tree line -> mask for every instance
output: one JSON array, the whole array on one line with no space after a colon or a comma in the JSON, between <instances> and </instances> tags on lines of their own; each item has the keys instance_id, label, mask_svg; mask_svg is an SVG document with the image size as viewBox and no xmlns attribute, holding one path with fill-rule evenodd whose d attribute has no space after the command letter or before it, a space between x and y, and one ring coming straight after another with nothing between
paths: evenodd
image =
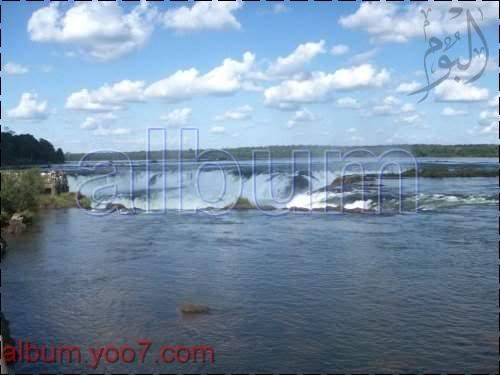
<instances>
[{"instance_id":1,"label":"tree line","mask_svg":"<svg viewBox=\"0 0 500 375\"><path fill-rule=\"evenodd\" d=\"M380 155L390 150L400 149L405 150L415 157L499 157L499 145L488 144L445 145L433 144L414 144L416 145L368 146L331 146L309 145L270 146L248 147L228 148L221 150L230 154L237 160L252 160L253 150L258 152L257 157L262 159L268 156L262 151L270 151L273 158L290 158L294 150L305 150L310 151L312 157L323 157L326 151L335 150L345 154L351 152L351 157L368 157L367 151L372 152L376 155ZM108 161L129 159L134 160L146 160L147 156L152 161L162 160L164 156L164 151L152 151L148 154L143 151L120 153L99 153L87 155L86 160L101 160ZM193 149L183 150L182 156L178 150L165 150L165 157L169 160L175 160L181 157L185 159L196 159L196 154ZM229 160L228 155L216 150L199 150L198 155L203 160ZM79 161L86 154L75 153L66 155L66 159L72 161Z\"/></svg>"},{"instance_id":2,"label":"tree line","mask_svg":"<svg viewBox=\"0 0 500 375\"><path fill-rule=\"evenodd\" d=\"M42 138L37 140L35 137L29 134L21 134L17 135L12 132L1 132L0 146L1 150L1 158L2 166L30 165L56 163L64 163L65 157L63 150L60 148L55 149L53 145L48 141Z\"/></svg>"}]
</instances>

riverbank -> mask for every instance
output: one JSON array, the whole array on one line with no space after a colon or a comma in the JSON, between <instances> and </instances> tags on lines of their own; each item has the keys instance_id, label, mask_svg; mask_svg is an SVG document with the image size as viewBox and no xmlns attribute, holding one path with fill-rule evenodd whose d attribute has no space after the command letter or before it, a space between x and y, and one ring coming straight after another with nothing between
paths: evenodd
<instances>
[{"instance_id":1,"label":"riverbank","mask_svg":"<svg viewBox=\"0 0 500 375\"><path fill-rule=\"evenodd\" d=\"M2 188L0 192L1 201L0 224L3 233L4 227L10 234L18 234L23 232L36 216L37 212L42 209L48 209L69 208L81 206L86 208L90 208L90 201L84 197L68 191L67 181L63 184L60 182L66 179L64 173L54 171L49 174L40 172L40 170L34 168L29 170L5 172L1 173L1 184ZM76 202L79 197L79 203Z\"/></svg>"}]
</instances>

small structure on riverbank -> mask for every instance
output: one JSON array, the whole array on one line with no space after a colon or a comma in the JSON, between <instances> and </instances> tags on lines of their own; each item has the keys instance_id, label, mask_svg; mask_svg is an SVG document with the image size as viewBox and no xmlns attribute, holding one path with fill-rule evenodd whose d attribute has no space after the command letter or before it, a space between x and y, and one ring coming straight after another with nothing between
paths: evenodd
<instances>
[{"instance_id":1,"label":"small structure on riverbank","mask_svg":"<svg viewBox=\"0 0 500 375\"><path fill-rule=\"evenodd\" d=\"M69 188L67 176L65 172L53 170L49 172L42 172L41 175L44 179L44 191L53 195L60 195L58 194L69 192Z\"/></svg>"}]
</instances>

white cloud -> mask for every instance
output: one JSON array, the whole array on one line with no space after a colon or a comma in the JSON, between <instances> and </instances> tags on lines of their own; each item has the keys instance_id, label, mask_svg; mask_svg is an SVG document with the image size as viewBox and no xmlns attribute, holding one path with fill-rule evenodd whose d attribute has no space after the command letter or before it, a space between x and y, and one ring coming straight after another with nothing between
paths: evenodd
<instances>
[{"instance_id":1,"label":"white cloud","mask_svg":"<svg viewBox=\"0 0 500 375\"><path fill-rule=\"evenodd\" d=\"M483 135L490 136L494 134L497 135L499 130L498 126L500 118L498 111L481 110L479 117L478 124L468 132L475 135Z\"/></svg>"},{"instance_id":2,"label":"white cloud","mask_svg":"<svg viewBox=\"0 0 500 375\"><path fill-rule=\"evenodd\" d=\"M401 103L400 99L393 96L387 96L382 100L380 104L374 105L372 109L372 114L381 116L392 115L400 113L401 109L398 107ZM407 106L405 109L407 113Z\"/></svg>"},{"instance_id":3,"label":"white cloud","mask_svg":"<svg viewBox=\"0 0 500 375\"><path fill-rule=\"evenodd\" d=\"M401 108L401 112L404 113L408 113L415 112L416 110L415 106L413 104L409 103L405 103Z\"/></svg>"},{"instance_id":4,"label":"white cloud","mask_svg":"<svg viewBox=\"0 0 500 375\"><path fill-rule=\"evenodd\" d=\"M457 109L450 107L446 107L442 110L441 115L450 117L451 116L462 116L467 114L467 111Z\"/></svg>"},{"instance_id":5,"label":"white cloud","mask_svg":"<svg viewBox=\"0 0 500 375\"><path fill-rule=\"evenodd\" d=\"M357 99L350 97L343 97L336 100L336 105L340 108L354 109L358 109L361 107L359 102Z\"/></svg>"},{"instance_id":6,"label":"white cloud","mask_svg":"<svg viewBox=\"0 0 500 375\"><path fill-rule=\"evenodd\" d=\"M108 128L100 127L96 129L93 132L94 135L102 136L119 135L126 135L130 133L130 129L124 128Z\"/></svg>"},{"instance_id":7,"label":"white cloud","mask_svg":"<svg viewBox=\"0 0 500 375\"><path fill-rule=\"evenodd\" d=\"M246 79L251 71L255 60L255 55L247 51L243 56L243 60L239 61L228 58L224 60L222 64L203 75L196 69L180 70L165 78L149 85L145 90L145 96L155 98L161 98L174 101L191 98L195 96L204 95L224 95L231 94L241 89L246 89Z\"/></svg>"},{"instance_id":8,"label":"white cloud","mask_svg":"<svg viewBox=\"0 0 500 375\"><path fill-rule=\"evenodd\" d=\"M488 124L489 125L484 126L479 129L479 133L485 135L495 135L499 134L499 125L498 121L493 121Z\"/></svg>"},{"instance_id":9,"label":"white cloud","mask_svg":"<svg viewBox=\"0 0 500 375\"><path fill-rule=\"evenodd\" d=\"M244 105L233 110L227 111L223 114L215 116L215 121L227 121L229 120L236 121L249 119L252 115L253 109L252 107L248 105Z\"/></svg>"},{"instance_id":10,"label":"white cloud","mask_svg":"<svg viewBox=\"0 0 500 375\"><path fill-rule=\"evenodd\" d=\"M22 75L28 73L29 71L28 67L18 64L10 62L8 62L3 66L2 70L8 75Z\"/></svg>"},{"instance_id":11,"label":"white cloud","mask_svg":"<svg viewBox=\"0 0 500 375\"><path fill-rule=\"evenodd\" d=\"M288 80L284 81L278 85L266 89L264 93L266 104L279 108L294 108L300 103L304 103L321 102L330 99L331 95L336 91L351 90L372 87L380 87L389 80L390 76L386 69L378 70L371 65L366 64L355 67L346 69L339 69L333 73L313 72L309 78L302 80Z\"/></svg>"},{"instance_id":12,"label":"white cloud","mask_svg":"<svg viewBox=\"0 0 500 375\"><path fill-rule=\"evenodd\" d=\"M419 83L415 81L411 81L413 82L402 83L396 88L396 92L399 93L408 94L413 92L421 88L422 85Z\"/></svg>"},{"instance_id":13,"label":"white cloud","mask_svg":"<svg viewBox=\"0 0 500 375\"><path fill-rule=\"evenodd\" d=\"M220 134L224 133L225 131L225 130L224 126L213 126L210 130L211 133Z\"/></svg>"},{"instance_id":14,"label":"white cloud","mask_svg":"<svg viewBox=\"0 0 500 375\"><path fill-rule=\"evenodd\" d=\"M465 18L465 14L452 20L448 12L452 6L472 9L477 19L481 17L476 9L478 1L471 4L454 2L445 4L432 1L426 2L422 5L408 4L401 6L383 1L374 3L364 1L355 12L339 19L339 24L346 28L363 30L372 36L372 41L387 42L406 42L412 38L424 36L423 28L424 16L422 12L432 7L429 17L430 24L426 29L427 35L441 36L445 34L451 35L458 31L467 31L467 25ZM484 16L483 25L498 21L498 2L481 1L481 10Z\"/></svg>"},{"instance_id":15,"label":"white cloud","mask_svg":"<svg viewBox=\"0 0 500 375\"><path fill-rule=\"evenodd\" d=\"M95 117L91 116L87 117L86 117L84 121L80 126L80 128L85 129L93 129L97 128L99 124L99 120Z\"/></svg>"},{"instance_id":16,"label":"white cloud","mask_svg":"<svg viewBox=\"0 0 500 375\"><path fill-rule=\"evenodd\" d=\"M377 54L378 53L378 49L374 48L363 52L359 53L352 56L349 60L351 63L355 64L359 64L368 62L374 58Z\"/></svg>"},{"instance_id":17,"label":"white cloud","mask_svg":"<svg viewBox=\"0 0 500 375\"><path fill-rule=\"evenodd\" d=\"M180 109L175 109L167 114L162 116L161 119L163 121L169 126L175 127L186 126L191 122L192 110L191 108L178 108Z\"/></svg>"},{"instance_id":18,"label":"white cloud","mask_svg":"<svg viewBox=\"0 0 500 375\"><path fill-rule=\"evenodd\" d=\"M122 6L116 2L93 2L87 3L76 3L64 12L58 3L53 3L34 12L28 22L27 29L31 40L38 42L50 42L57 43L71 47L76 47L79 53L90 56L100 61L113 59L127 54L142 47L149 38L154 28L156 11L149 7L147 3L143 1L128 13L124 12Z\"/></svg>"},{"instance_id":19,"label":"white cloud","mask_svg":"<svg viewBox=\"0 0 500 375\"><path fill-rule=\"evenodd\" d=\"M92 130L96 129L100 127L105 127L118 118L112 113L106 113L104 114L99 114L92 116L87 116L84 121L80 126L80 128L90 130L88 129Z\"/></svg>"},{"instance_id":20,"label":"white cloud","mask_svg":"<svg viewBox=\"0 0 500 375\"><path fill-rule=\"evenodd\" d=\"M428 79L432 81L448 75L450 79L454 79L458 81L467 81L475 77L478 77L488 71L496 71L497 67L493 57L486 60L486 56L483 52L482 54L473 56L471 59L458 56L457 58L460 63L464 65L470 64L466 69L462 70L455 65L450 70L437 68L435 72L429 71L430 78Z\"/></svg>"},{"instance_id":21,"label":"white cloud","mask_svg":"<svg viewBox=\"0 0 500 375\"><path fill-rule=\"evenodd\" d=\"M110 113L103 114L98 114L93 116L89 116L85 118L84 122L80 126L80 128L86 130L91 131L93 135L101 136L118 135L124 135L130 133L130 129L124 128L111 128L110 126L117 118L114 114Z\"/></svg>"},{"instance_id":22,"label":"white cloud","mask_svg":"<svg viewBox=\"0 0 500 375\"><path fill-rule=\"evenodd\" d=\"M73 93L67 98L65 107L68 109L93 112L108 112L123 109L126 103L142 101L143 97L144 81L135 81L125 80L111 85L107 84L96 90L83 89Z\"/></svg>"},{"instance_id":23,"label":"white cloud","mask_svg":"<svg viewBox=\"0 0 500 375\"><path fill-rule=\"evenodd\" d=\"M243 55L243 61L238 61L227 58L223 63L205 74L200 74L196 69L180 70L165 78L146 86L145 81L135 81L125 80L112 84L106 84L95 90L83 89L73 93L66 99L66 108L76 110L92 112L109 112L124 109L129 102L141 102L149 98L159 98L174 101L184 100L203 95L229 95L241 90L254 90L249 77L256 56L248 52Z\"/></svg>"},{"instance_id":24,"label":"white cloud","mask_svg":"<svg viewBox=\"0 0 500 375\"><path fill-rule=\"evenodd\" d=\"M39 101L37 93L31 93L27 92L22 94L20 101L17 107L10 109L7 113L7 115L10 119L15 120L40 121L46 119L48 116L47 105L47 101Z\"/></svg>"},{"instance_id":25,"label":"white cloud","mask_svg":"<svg viewBox=\"0 0 500 375\"><path fill-rule=\"evenodd\" d=\"M390 105L386 104L380 104L372 107L372 114L374 115L383 116L387 116L391 115L396 114L398 113L397 109Z\"/></svg>"},{"instance_id":26,"label":"white cloud","mask_svg":"<svg viewBox=\"0 0 500 375\"><path fill-rule=\"evenodd\" d=\"M335 56L338 56L346 54L348 51L349 53L349 46L342 44L337 44L339 45L334 45L331 49L330 53Z\"/></svg>"},{"instance_id":27,"label":"white cloud","mask_svg":"<svg viewBox=\"0 0 500 375\"><path fill-rule=\"evenodd\" d=\"M313 122L317 119L315 115L311 112L308 110L304 108L295 112L293 116L288 122L287 124L288 128L292 128L299 123L309 122Z\"/></svg>"},{"instance_id":28,"label":"white cloud","mask_svg":"<svg viewBox=\"0 0 500 375\"><path fill-rule=\"evenodd\" d=\"M189 32L203 30L241 29L241 25L232 13L242 7L243 3L240 1L201 1L196 3L191 7L183 6L173 10L166 11L163 16L163 23L165 27L180 32Z\"/></svg>"},{"instance_id":29,"label":"white cloud","mask_svg":"<svg viewBox=\"0 0 500 375\"><path fill-rule=\"evenodd\" d=\"M399 122L403 122L405 123L412 124L420 120L420 118L419 114L415 113L412 114L399 116Z\"/></svg>"},{"instance_id":30,"label":"white cloud","mask_svg":"<svg viewBox=\"0 0 500 375\"><path fill-rule=\"evenodd\" d=\"M383 103L386 105L397 105L401 103L401 100L393 96L388 96L383 99Z\"/></svg>"},{"instance_id":31,"label":"white cloud","mask_svg":"<svg viewBox=\"0 0 500 375\"><path fill-rule=\"evenodd\" d=\"M488 89L484 88L477 87L471 84L466 84L462 81L458 82L454 80L446 80L435 87L436 100L444 102L475 102L480 101L487 100L489 95Z\"/></svg>"},{"instance_id":32,"label":"white cloud","mask_svg":"<svg viewBox=\"0 0 500 375\"><path fill-rule=\"evenodd\" d=\"M499 115L497 112L489 111L481 111L480 114L480 120L488 121L490 120L494 120L498 119Z\"/></svg>"},{"instance_id":33,"label":"white cloud","mask_svg":"<svg viewBox=\"0 0 500 375\"><path fill-rule=\"evenodd\" d=\"M390 116L399 115L399 118L395 121L400 122L412 123L420 119L420 116L416 113L416 109L414 105L410 103L404 103L403 105L400 99L391 95L386 97L377 104L373 106L371 110L364 114L370 116L374 115L381 116Z\"/></svg>"},{"instance_id":34,"label":"white cloud","mask_svg":"<svg viewBox=\"0 0 500 375\"><path fill-rule=\"evenodd\" d=\"M498 108L497 109L498 112L499 104L499 97L497 96L493 96L488 102L488 107L494 108Z\"/></svg>"},{"instance_id":35,"label":"white cloud","mask_svg":"<svg viewBox=\"0 0 500 375\"><path fill-rule=\"evenodd\" d=\"M318 42L311 42L300 44L290 55L283 57L278 57L276 61L272 63L268 70L268 74L275 76L286 76L300 71L304 66L318 55L326 52L324 48L325 42L322 40Z\"/></svg>"}]
</instances>

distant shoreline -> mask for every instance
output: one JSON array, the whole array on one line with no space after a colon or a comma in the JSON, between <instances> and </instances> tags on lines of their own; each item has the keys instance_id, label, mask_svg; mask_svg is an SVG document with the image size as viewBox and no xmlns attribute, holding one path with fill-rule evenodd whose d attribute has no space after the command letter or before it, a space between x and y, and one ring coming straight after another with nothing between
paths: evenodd
<instances>
[{"instance_id":1,"label":"distant shoreline","mask_svg":"<svg viewBox=\"0 0 500 375\"><path fill-rule=\"evenodd\" d=\"M231 160L229 156L223 157L224 153L228 153L238 161L252 160L252 151L262 152L259 158L263 159L268 156L263 152L270 151L273 158L291 158L293 151L309 151L312 157L324 156L325 151L338 151L344 153L352 152L352 157L361 156L369 156L369 152L379 156L391 150L400 150L405 151L415 157L499 157L499 146L495 144L434 145L430 144L401 144L403 145L353 146L298 145L279 146L273 145L267 146L245 147L214 149L199 149L198 154L204 153L202 160ZM133 152L99 153L93 153L90 160L112 161L123 160L125 155L131 160L147 160L147 151L131 151ZM180 150L156 150L149 153L149 161L162 160L165 155L168 160L178 160ZM65 153L66 161L79 161L87 154L81 153ZM195 152L191 148L182 152L183 159L195 160ZM365 149L367 152L360 151Z\"/></svg>"}]
</instances>

